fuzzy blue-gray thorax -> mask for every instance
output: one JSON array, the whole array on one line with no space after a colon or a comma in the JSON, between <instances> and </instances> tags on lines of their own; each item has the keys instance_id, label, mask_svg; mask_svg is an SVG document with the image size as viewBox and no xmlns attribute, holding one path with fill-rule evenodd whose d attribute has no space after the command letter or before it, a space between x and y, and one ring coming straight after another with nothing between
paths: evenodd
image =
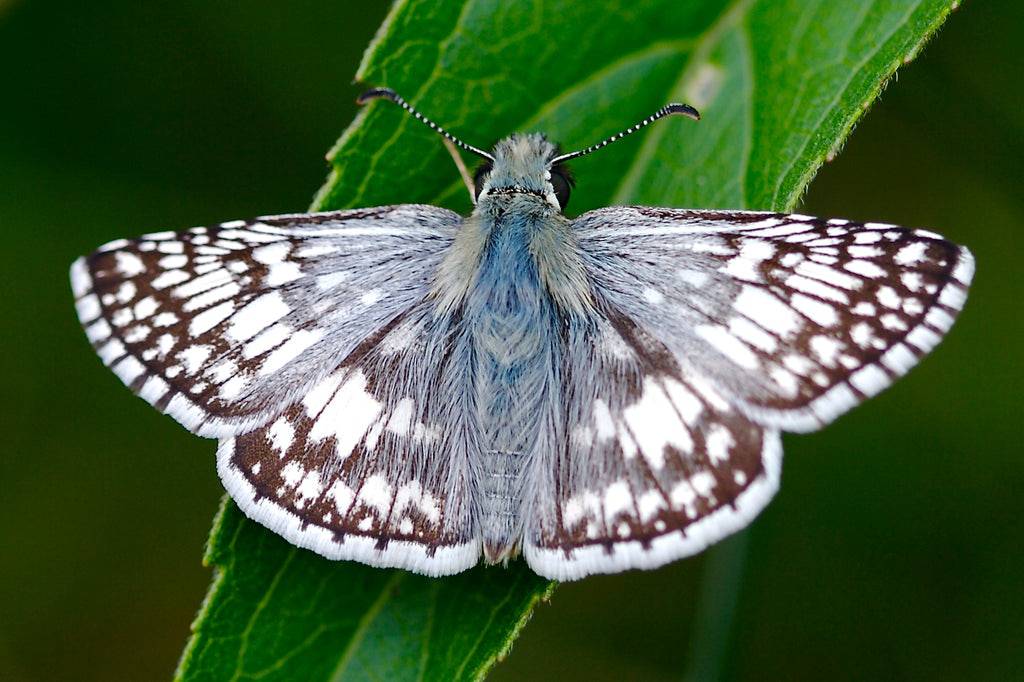
<instances>
[{"instance_id":1,"label":"fuzzy blue-gray thorax","mask_svg":"<svg viewBox=\"0 0 1024 682\"><path fill-rule=\"evenodd\" d=\"M590 289L570 222L562 213L571 183L566 169L551 161L558 156L558 148L541 134L516 134L502 140L493 148L493 160L478 169L475 180L478 201L472 215L464 220L449 251L437 273L432 290L439 314L448 314L460 307L474 288L479 292L501 291L510 286L533 287L536 291L526 299L548 298L565 313L587 315L592 305Z\"/></svg>"}]
</instances>

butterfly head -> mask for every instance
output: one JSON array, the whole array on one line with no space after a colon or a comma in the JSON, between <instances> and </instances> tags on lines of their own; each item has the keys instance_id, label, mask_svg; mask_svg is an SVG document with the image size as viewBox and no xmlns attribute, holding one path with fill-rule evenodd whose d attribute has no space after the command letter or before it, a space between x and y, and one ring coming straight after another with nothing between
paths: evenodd
<instances>
[{"instance_id":1,"label":"butterfly head","mask_svg":"<svg viewBox=\"0 0 1024 682\"><path fill-rule=\"evenodd\" d=\"M572 175L564 164L552 162L559 154L558 147L541 134L517 134L501 140L494 148L491 159L487 159L477 170L474 177L474 192L478 202L485 197L495 197L503 195L526 194L543 198L549 205L558 210L563 210L567 204L573 183Z\"/></svg>"}]
</instances>

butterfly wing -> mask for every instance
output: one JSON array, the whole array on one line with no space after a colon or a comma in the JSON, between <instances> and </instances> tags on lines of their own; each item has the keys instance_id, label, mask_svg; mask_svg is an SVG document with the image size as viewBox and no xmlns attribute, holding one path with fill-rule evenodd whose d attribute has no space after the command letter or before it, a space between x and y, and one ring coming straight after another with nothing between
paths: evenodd
<instances>
[{"instance_id":1,"label":"butterfly wing","mask_svg":"<svg viewBox=\"0 0 1024 682\"><path fill-rule=\"evenodd\" d=\"M218 469L226 488L244 513L295 543L332 559L353 559L379 567L399 567L429 575L444 575L461 571L477 563L481 550L473 509L470 454L475 432L467 422L470 390L471 344L461 324L437 314L432 303L424 302L402 315L352 351L336 368L270 424L251 432L222 440L218 452Z\"/></svg>"},{"instance_id":2,"label":"butterfly wing","mask_svg":"<svg viewBox=\"0 0 1024 682\"><path fill-rule=\"evenodd\" d=\"M541 461L529 506L524 554L538 573L562 580L638 567L651 568L693 553L744 526L761 510L777 489L781 464L780 430L810 430L823 425L904 373L940 339L963 304L974 266L969 252L929 233L875 224L861 225L768 213L691 211L635 207L603 209L582 215L574 224L599 312L595 323L570 335L565 345L562 450Z\"/></svg>"},{"instance_id":3,"label":"butterfly wing","mask_svg":"<svg viewBox=\"0 0 1024 682\"><path fill-rule=\"evenodd\" d=\"M778 487L781 462L779 431L754 424L714 388L706 377L683 369L665 345L624 313L613 308L599 294L594 297L601 315L593 325L570 327L564 347L563 394L556 423L564 428L559 452L538 454L537 480L531 484L523 553L534 571L552 579L572 580L596 573L611 573L633 568L652 568L696 552L748 523L768 502Z\"/></svg>"},{"instance_id":4,"label":"butterfly wing","mask_svg":"<svg viewBox=\"0 0 1024 682\"><path fill-rule=\"evenodd\" d=\"M937 344L962 308L973 272L973 258L967 250L929 232L876 223L864 224L774 213L699 211L619 206L581 215L574 223L594 285L615 309L625 311L643 328L662 341L683 366L705 376L757 422L786 430L805 431L817 429L900 377Z\"/></svg>"},{"instance_id":5,"label":"butterfly wing","mask_svg":"<svg viewBox=\"0 0 1024 682\"><path fill-rule=\"evenodd\" d=\"M298 545L335 559L356 559L375 566L397 566L432 575L458 572L477 562L480 552L472 509L467 452L472 437L462 420L469 413L456 398L469 383L462 330L452 318L438 314L426 298L434 274L462 219L457 214L435 207L410 205L328 213L268 217L114 242L72 265L71 276L80 319L104 362L135 392L200 435L219 437L218 470L226 488L243 512Z\"/></svg>"},{"instance_id":6,"label":"butterfly wing","mask_svg":"<svg viewBox=\"0 0 1024 682\"><path fill-rule=\"evenodd\" d=\"M71 277L79 317L100 357L132 390L200 436L223 437L243 433L265 424L333 372L357 345L426 296L431 277L462 219L456 213L430 206L402 205L360 210L267 217L115 241L72 264Z\"/></svg>"}]
</instances>

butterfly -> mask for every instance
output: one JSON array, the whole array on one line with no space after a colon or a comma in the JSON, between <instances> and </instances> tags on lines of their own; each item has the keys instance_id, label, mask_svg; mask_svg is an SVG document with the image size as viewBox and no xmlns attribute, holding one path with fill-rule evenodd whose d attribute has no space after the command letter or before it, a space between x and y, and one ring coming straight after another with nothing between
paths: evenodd
<instances>
[{"instance_id":1,"label":"butterfly","mask_svg":"<svg viewBox=\"0 0 1024 682\"><path fill-rule=\"evenodd\" d=\"M784 213L619 206L590 211L570 220L563 213L574 182L564 164L672 114L700 118L693 108L675 103L602 143L564 155L541 134L513 134L487 152L456 139L388 89L375 89L359 99L387 98L442 135L456 159L455 145L484 159L473 178L460 166L476 203L469 217L426 204L262 217L111 242L70 267L78 316L101 359L131 390L199 436L218 439L217 468L226 489L244 513L292 543L323 555L439 577L522 555L536 573L557 580L657 566L697 552L749 523L777 492L781 465L780 432L817 430L905 373L947 333L965 301L974 266L970 252L928 231Z\"/></svg>"}]
</instances>

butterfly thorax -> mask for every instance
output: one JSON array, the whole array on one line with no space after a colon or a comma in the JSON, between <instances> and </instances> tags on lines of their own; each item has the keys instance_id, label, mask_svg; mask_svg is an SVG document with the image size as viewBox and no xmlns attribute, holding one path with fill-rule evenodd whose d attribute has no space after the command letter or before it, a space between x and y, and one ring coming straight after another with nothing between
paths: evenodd
<instances>
[{"instance_id":1,"label":"butterfly thorax","mask_svg":"<svg viewBox=\"0 0 1024 682\"><path fill-rule=\"evenodd\" d=\"M459 307L471 288L476 285L486 255L503 244L509 258L514 250L522 257L520 265L525 265L527 257L537 271L539 287L567 314L586 316L593 310L591 290L570 221L563 215L553 190L548 164L558 149L541 134L514 135L499 142L494 149L494 162L487 174L472 215L465 220L438 272L433 288L439 311L449 313Z\"/></svg>"}]
</instances>

